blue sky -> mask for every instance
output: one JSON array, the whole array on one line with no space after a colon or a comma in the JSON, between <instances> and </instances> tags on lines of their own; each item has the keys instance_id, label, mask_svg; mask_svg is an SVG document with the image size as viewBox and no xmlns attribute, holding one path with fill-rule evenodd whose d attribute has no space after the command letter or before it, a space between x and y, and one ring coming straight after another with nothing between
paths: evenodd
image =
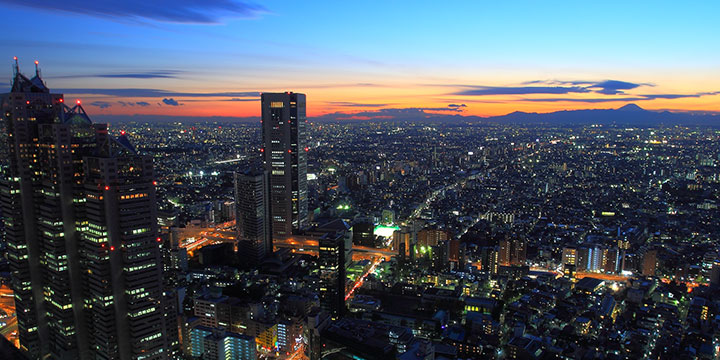
<instances>
[{"instance_id":1,"label":"blue sky","mask_svg":"<svg viewBox=\"0 0 720 360\"><path fill-rule=\"evenodd\" d=\"M33 72L32 61L39 59L47 85L90 103L106 103L94 110L104 114L129 114L133 113L249 116L258 114L257 96L236 97L231 94L291 90L308 93L311 115L385 108L441 108L452 103L465 103L467 107L447 109L475 115L496 115L516 110L543 111L577 108L622 106L626 99L638 99L645 108L684 110L717 110L720 106L720 78L717 16L720 4L712 1L682 3L666 1L601 2L537 1L498 2L376 1L358 2L270 1L253 3L228 0L128 1L36 1L0 0L4 18L0 51L9 64L18 55L23 72ZM557 89L547 92L536 88L564 88L569 83L595 84L611 80L638 85L618 92L593 89L569 92L559 98ZM125 91L120 95L99 94L92 89L163 90L149 97L147 91ZM143 101L151 106L122 106ZM177 106L167 105L161 99L172 99ZM6 79L12 75L8 65Z\"/></svg>"}]
</instances>

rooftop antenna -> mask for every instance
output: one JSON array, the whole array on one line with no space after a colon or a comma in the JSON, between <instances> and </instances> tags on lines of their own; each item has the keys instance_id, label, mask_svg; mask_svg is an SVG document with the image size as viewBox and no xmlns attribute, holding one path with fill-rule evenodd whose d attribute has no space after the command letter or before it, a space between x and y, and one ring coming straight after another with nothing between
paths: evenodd
<instances>
[{"instance_id":1,"label":"rooftop antenna","mask_svg":"<svg viewBox=\"0 0 720 360\"><path fill-rule=\"evenodd\" d=\"M13 76L16 76L19 72L18 56L14 56L13 59L15 63L13 69Z\"/></svg>"},{"instance_id":2,"label":"rooftop antenna","mask_svg":"<svg viewBox=\"0 0 720 360\"><path fill-rule=\"evenodd\" d=\"M39 61L37 60L34 61L36 73L36 75L39 79L40 78Z\"/></svg>"}]
</instances>

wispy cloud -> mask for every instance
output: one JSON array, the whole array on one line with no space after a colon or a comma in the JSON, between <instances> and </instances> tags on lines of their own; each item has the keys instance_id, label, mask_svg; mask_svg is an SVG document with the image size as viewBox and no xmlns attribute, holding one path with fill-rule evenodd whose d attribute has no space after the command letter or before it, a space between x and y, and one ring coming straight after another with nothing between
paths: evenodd
<instances>
[{"instance_id":1,"label":"wispy cloud","mask_svg":"<svg viewBox=\"0 0 720 360\"><path fill-rule=\"evenodd\" d=\"M512 101L543 102L567 102L590 103L645 101L660 99L696 98L706 96L720 95L720 91L712 92L703 92L687 94L639 94L628 93L629 90L633 90L643 87L654 87L654 83L639 83L616 80L590 81L585 80L534 80L521 83L519 86L499 86L457 85L439 85L455 87L460 89L448 95L454 95L478 97L497 95L571 95L563 97L528 97L520 99L512 99ZM573 94L599 94L605 96L599 97L569 97ZM620 98L616 95L625 95Z\"/></svg>"},{"instance_id":2,"label":"wispy cloud","mask_svg":"<svg viewBox=\"0 0 720 360\"><path fill-rule=\"evenodd\" d=\"M561 98L527 98L521 99L521 101L538 102L577 102L592 103L615 102L647 101L659 99L670 99L693 98L697 98L707 96L720 95L720 91L714 92L703 92L691 94L643 94L630 97L614 97L592 98L569 98L565 97Z\"/></svg>"},{"instance_id":3,"label":"wispy cloud","mask_svg":"<svg viewBox=\"0 0 720 360\"><path fill-rule=\"evenodd\" d=\"M111 103L104 101L96 101L89 103L90 106L94 106L100 108L100 109L104 109L108 108L112 106Z\"/></svg>"},{"instance_id":4,"label":"wispy cloud","mask_svg":"<svg viewBox=\"0 0 720 360\"><path fill-rule=\"evenodd\" d=\"M326 103L332 106L351 107L381 107L388 106L391 104L384 104L362 103L348 102L342 101L334 101Z\"/></svg>"},{"instance_id":5,"label":"wispy cloud","mask_svg":"<svg viewBox=\"0 0 720 360\"><path fill-rule=\"evenodd\" d=\"M537 102L573 102L592 103L615 102L623 102L638 101L651 100L646 98L640 97L610 97L606 98L524 98L520 101Z\"/></svg>"},{"instance_id":6,"label":"wispy cloud","mask_svg":"<svg viewBox=\"0 0 720 360\"><path fill-rule=\"evenodd\" d=\"M506 95L554 94L588 93L592 92L605 95L616 95L625 94L624 90L631 90L643 86L654 86L649 83L638 83L616 80L590 81L583 80L534 80L525 82L518 86L488 86L462 85L456 86L462 89L452 94L454 95L475 96ZM543 86L534 86L536 85L545 85Z\"/></svg>"},{"instance_id":7,"label":"wispy cloud","mask_svg":"<svg viewBox=\"0 0 720 360\"><path fill-rule=\"evenodd\" d=\"M260 99L259 97L255 98L254 97L252 98L233 98L221 100L224 101L241 102L256 101L260 101Z\"/></svg>"},{"instance_id":8,"label":"wispy cloud","mask_svg":"<svg viewBox=\"0 0 720 360\"><path fill-rule=\"evenodd\" d=\"M182 71L172 70L155 70L153 71L134 72L122 73L92 74L88 74L68 75L63 76L49 77L50 78L119 78L142 79L167 78L178 78Z\"/></svg>"},{"instance_id":9,"label":"wispy cloud","mask_svg":"<svg viewBox=\"0 0 720 360\"><path fill-rule=\"evenodd\" d=\"M410 108L387 108L354 112L343 112L343 111L331 113L316 117L315 120L407 120L430 119L444 120L445 119L454 119L461 115L462 109L447 107L429 107L427 108L414 107Z\"/></svg>"},{"instance_id":10,"label":"wispy cloud","mask_svg":"<svg viewBox=\"0 0 720 360\"><path fill-rule=\"evenodd\" d=\"M251 2L238 0L149 0L97 1L67 0L63 1L51 0L0 0L1 3L22 7L28 7L54 13L61 12L105 18L124 20L138 20L143 19L163 22L209 24L219 23L226 18L253 18L267 11L263 6Z\"/></svg>"},{"instance_id":11,"label":"wispy cloud","mask_svg":"<svg viewBox=\"0 0 720 360\"><path fill-rule=\"evenodd\" d=\"M118 101L119 104L124 107L132 107L138 105L136 106L145 107L150 106L150 104L149 103L144 101L134 102L122 101Z\"/></svg>"},{"instance_id":12,"label":"wispy cloud","mask_svg":"<svg viewBox=\"0 0 720 360\"><path fill-rule=\"evenodd\" d=\"M383 87L383 85L372 83L327 83L325 84L317 84L303 85L302 88L313 88L317 89L328 88L344 88L348 87L352 88L359 87Z\"/></svg>"},{"instance_id":13,"label":"wispy cloud","mask_svg":"<svg viewBox=\"0 0 720 360\"><path fill-rule=\"evenodd\" d=\"M720 95L720 91L713 92L701 92L693 94L649 94L641 95L649 100L660 99L668 99L691 98L697 98L701 97L706 96Z\"/></svg>"},{"instance_id":14,"label":"wispy cloud","mask_svg":"<svg viewBox=\"0 0 720 360\"><path fill-rule=\"evenodd\" d=\"M470 96L480 96L503 95L516 95L539 94L558 94L581 93L586 93L591 91L586 88L577 86L509 86L505 87L487 86L460 86L466 88L455 92L451 95Z\"/></svg>"},{"instance_id":15,"label":"wispy cloud","mask_svg":"<svg viewBox=\"0 0 720 360\"><path fill-rule=\"evenodd\" d=\"M93 88L70 88L68 89L56 89L57 92L68 94L78 94L101 95L125 97L146 98L186 97L219 97L246 98L250 97L259 98L260 93L255 91L247 92L216 92L206 93L178 92L158 89L136 88L107 89Z\"/></svg>"}]
</instances>

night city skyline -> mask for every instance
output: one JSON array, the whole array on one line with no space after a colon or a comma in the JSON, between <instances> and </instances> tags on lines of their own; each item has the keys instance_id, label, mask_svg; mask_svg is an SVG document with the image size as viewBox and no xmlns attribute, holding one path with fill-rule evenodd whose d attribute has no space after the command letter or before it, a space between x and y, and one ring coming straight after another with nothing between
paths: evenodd
<instances>
[{"instance_id":1,"label":"night city skyline","mask_svg":"<svg viewBox=\"0 0 720 360\"><path fill-rule=\"evenodd\" d=\"M8 63L0 105L0 360L639 360L720 360L720 75L716 2L633 2L311 2L224 0L94 1L0 0L4 16L0 54Z\"/></svg>"}]
</instances>

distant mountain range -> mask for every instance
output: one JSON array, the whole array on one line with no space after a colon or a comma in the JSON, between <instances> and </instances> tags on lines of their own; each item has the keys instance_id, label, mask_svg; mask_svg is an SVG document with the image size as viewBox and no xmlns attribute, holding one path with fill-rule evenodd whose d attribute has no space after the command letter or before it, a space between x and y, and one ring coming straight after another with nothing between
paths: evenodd
<instances>
[{"instance_id":1,"label":"distant mountain range","mask_svg":"<svg viewBox=\"0 0 720 360\"><path fill-rule=\"evenodd\" d=\"M655 111L646 110L635 104L628 104L617 109L600 109L578 110L560 111L548 113L537 113L515 112L506 115L482 118L487 121L505 123L547 124L554 125L589 124L612 124L632 126L652 126L661 125L672 126L676 125L693 126L720 126L720 114L683 112Z\"/></svg>"},{"instance_id":2,"label":"distant mountain range","mask_svg":"<svg viewBox=\"0 0 720 360\"><path fill-rule=\"evenodd\" d=\"M489 117L465 116L458 112L449 114L433 112L428 112L422 108L402 109L383 109L358 113L335 113L309 118L310 122L333 122L337 121L348 122L359 122L374 121L378 122L397 121L416 121L462 123L472 122L489 123L532 124L539 125L543 124L557 126L595 124L644 127L651 126L673 126L677 125L686 126L703 126L720 127L720 112L715 113L654 111L646 110L635 104L628 104L617 109L566 110L547 113L540 113L514 112L506 115ZM182 116L140 115L94 115L96 121L113 123L134 122L160 123L173 122L191 123L214 122L220 123L231 122L259 122L259 117L204 117Z\"/></svg>"}]
</instances>

